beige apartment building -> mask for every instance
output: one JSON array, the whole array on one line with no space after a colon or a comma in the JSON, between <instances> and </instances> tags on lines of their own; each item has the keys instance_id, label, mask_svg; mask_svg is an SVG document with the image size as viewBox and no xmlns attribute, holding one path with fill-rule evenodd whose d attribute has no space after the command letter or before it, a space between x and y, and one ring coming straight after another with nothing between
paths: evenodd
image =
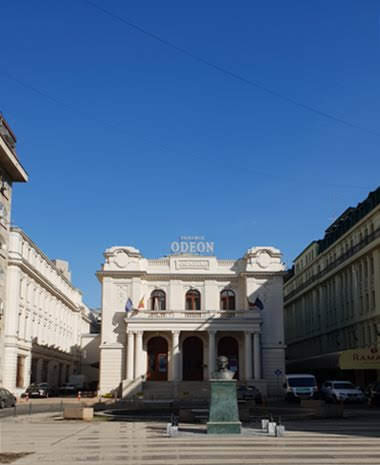
<instances>
[{"instance_id":1,"label":"beige apartment building","mask_svg":"<svg viewBox=\"0 0 380 465\"><path fill-rule=\"evenodd\" d=\"M0 113L0 385L3 385L4 361L4 316L7 304L6 299L8 257L9 237L9 232L11 220L11 207L13 182L28 182L28 176L18 159L16 151L16 138L3 116Z\"/></svg>"},{"instance_id":2,"label":"beige apartment building","mask_svg":"<svg viewBox=\"0 0 380 465\"><path fill-rule=\"evenodd\" d=\"M83 302L81 291L72 285L68 262L61 260L50 260L28 236L20 228L11 227L9 240L7 294L7 303L4 315L4 348L3 385L17 395L21 394L31 382L47 382L52 387L57 387L68 380L70 375L81 373L82 335L90 333L91 312Z\"/></svg>"},{"instance_id":3,"label":"beige apartment building","mask_svg":"<svg viewBox=\"0 0 380 465\"><path fill-rule=\"evenodd\" d=\"M321 380L336 377L348 379L362 386L380 377L380 186L354 208L350 207L326 230L324 238L313 242L295 258L293 268L288 274L285 280L284 291L285 330L287 347L287 372L314 372Z\"/></svg>"}]
</instances>

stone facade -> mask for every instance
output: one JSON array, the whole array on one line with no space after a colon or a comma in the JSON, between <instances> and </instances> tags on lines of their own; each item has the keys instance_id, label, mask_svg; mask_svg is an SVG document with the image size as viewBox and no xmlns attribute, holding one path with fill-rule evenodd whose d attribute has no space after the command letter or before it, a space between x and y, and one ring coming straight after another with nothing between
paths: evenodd
<instances>
[{"instance_id":1,"label":"stone facade","mask_svg":"<svg viewBox=\"0 0 380 465\"><path fill-rule=\"evenodd\" d=\"M284 286L286 342L288 346L287 353L287 367L292 371L313 371L322 378L337 376L340 367L339 359L342 354L353 349L378 351L380 331L380 187L356 207L347 209L326 231L325 237L321 240L312 242L295 260L293 269L288 275ZM380 370L356 370L353 363L352 370L345 371L344 375L357 384L365 385L379 375Z\"/></svg>"},{"instance_id":2,"label":"stone facade","mask_svg":"<svg viewBox=\"0 0 380 465\"><path fill-rule=\"evenodd\" d=\"M145 259L138 250L132 247L113 247L105 251L105 263L97 275L102 285L102 324L100 354L100 391L104 394L138 381L150 380L175 382L208 380L215 367L216 355L227 355L238 379L256 384L265 394L276 395L281 390L275 371L284 372L284 355L283 306L282 288L284 268L279 251L272 247L255 247L247 251L243 258L235 260L222 260L212 256L182 254L156 259Z\"/></svg>"},{"instance_id":3,"label":"stone facade","mask_svg":"<svg viewBox=\"0 0 380 465\"><path fill-rule=\"evenodd\" d=\"M16 394L20 394L32 382L47 382L53 387L65 382L70 374L79 372L81 337L82 333L90 333L90 319L89 310L82 301L82 293L71 284L67 262L61 260L51 261L31 240L21 229L11 228L9 240L6 299L7 303L4 314L4 352L3 385Z\"/></svg>"},{"instance_id":4,"label":"stone facade","mask_svg":"<svg viewBox=\"0 0 380 465\"><path fill-rule=\"evenodd\" d=\"M27 174L18 159L16 152L16 137L1 114L0 116L0 385L2 385L3 379L3 365L4 355L3 351L4 345L4 328L3 324L4 320L4 313L7 305L6 298L6 290L7 286L6 282L8 262L9 228L10 228L11 216L12 191L14 182L26 182L28 178Z\"/></svg>"}]
</instances>

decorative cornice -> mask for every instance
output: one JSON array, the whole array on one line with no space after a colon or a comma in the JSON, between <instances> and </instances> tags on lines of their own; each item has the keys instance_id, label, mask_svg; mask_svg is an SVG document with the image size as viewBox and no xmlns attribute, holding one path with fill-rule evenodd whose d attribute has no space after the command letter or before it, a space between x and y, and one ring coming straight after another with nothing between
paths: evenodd
<instances>
[{"instance_id":1,"label":"decorative cornice","mask_svg":"<svg viewBox=\"0 0 380 465\"><path fill-rule=\"evenodd\" d=\"M62 301L76 313L80 312L80 307L76 306L76 304L63 294L63 292L54 286L51 281L47 281L45 277L37 270L22 258L20 259L10 259L8 265L9 266L15 266L26 273L30 277L33 279L44 288L57 297Z\"/></svg>"}]
</instances>

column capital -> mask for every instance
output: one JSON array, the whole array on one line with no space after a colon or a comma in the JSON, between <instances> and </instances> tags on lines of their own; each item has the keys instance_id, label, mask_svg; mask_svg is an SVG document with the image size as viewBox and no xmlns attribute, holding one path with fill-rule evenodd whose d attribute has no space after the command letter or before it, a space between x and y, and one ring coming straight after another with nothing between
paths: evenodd
<instances>
[{"instance_id":1,"label":"column capital","mask_svg":"<svg viewBox=\"0 0 380 465\"><path fill-rule=\"evenodd\" d=\"M172 335L175 336L179 336L179 335L181 331L179 330L171 330Z\"/></svg>"},{"instance_id":2,"label":"column capital","mask_svg":"<svg viewBox=\"0 0 380 465\"><path fill-rule=\"evenodd\" d=\"M256 333L254 332L256 331L250 330L245 330L244 333L247 337L248 336Z\"/></svg>"},{"instance_id":3,"label":"column capital","mask_svg":"<svg viewBox=\"0 0 380 465\"><path fill-rule=\"evenodd\" d=\"M136 331L132 330L127 330L127 334L128 336L136 334Z\"/></svg>"},{"instance_id":4,"label":"column capital","mask_svg":"<svg viewBox=\"0 0 380 465\"><path fill-rule=\"evenodd\" d=\"M136 329L135 334L140 337L143 335L144 331L142 330L137 330Z\"/></svg>"},{"instance_id":5,"label":"column capital","mask_svg":"<svg viewBox=\"0 0 380 465\"><path fill-rule=\"evenodd\" d=\"M208 332L209 334L216 335L217 331L218 330L213 329L209 329Z\"/></svg>"}]
</instances>

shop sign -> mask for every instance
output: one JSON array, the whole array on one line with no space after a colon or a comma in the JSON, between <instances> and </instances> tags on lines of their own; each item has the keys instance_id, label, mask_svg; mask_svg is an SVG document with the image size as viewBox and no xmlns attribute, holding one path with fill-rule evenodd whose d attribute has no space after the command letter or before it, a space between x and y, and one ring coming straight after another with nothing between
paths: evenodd
<instances>
[{"instance_id":1,"label":"shop sign","mask_svg":"<svg viewBox=\"0 0 380 465\"><path fill-rule=\"evenodd\" d=\"M358 349L347 350L342 352L339 359L339 367L342 369L380 369L380 351L377 347L373 346L373 347L362 348Z\"/></svg>"}]
</instances>

